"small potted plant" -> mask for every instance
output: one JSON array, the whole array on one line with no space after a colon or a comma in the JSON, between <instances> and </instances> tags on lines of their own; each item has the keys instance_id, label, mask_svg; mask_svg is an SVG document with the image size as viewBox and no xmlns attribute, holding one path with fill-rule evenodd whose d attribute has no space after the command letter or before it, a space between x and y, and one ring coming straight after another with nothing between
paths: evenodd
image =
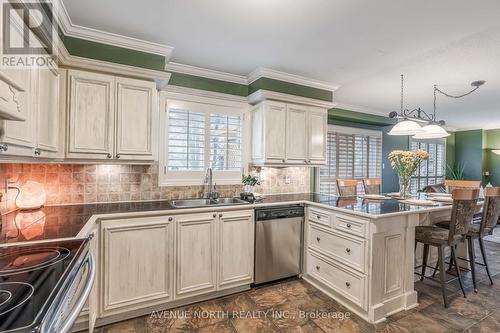
<instances>
[{"instance_id":1,"label":"small potted plant","mask_svg":"<svg viewBox=\"0 0 500 333\"><path fill-rule=\"evenodd\" d=\"M252 193L254 192L254 188L256 185L260 185L260 181L259 180L256 176L242 174L242 183L244 186L244 192L247 193Z\"/></svg>"}]
</instances>

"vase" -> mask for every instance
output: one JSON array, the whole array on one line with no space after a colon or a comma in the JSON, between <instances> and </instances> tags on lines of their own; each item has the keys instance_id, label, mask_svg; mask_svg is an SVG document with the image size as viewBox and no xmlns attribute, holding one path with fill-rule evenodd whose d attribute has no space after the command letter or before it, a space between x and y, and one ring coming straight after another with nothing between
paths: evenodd
<instances>
[{"instance_id":1,"label":"vase","mask_svg":"<svg viewBox=\"0 0 500 333\"><path fill-rule=\"evenodd\" d=\"M399 177L399 185L400 189L399 192L399 196L402 198L408 198L411 196L410 193L410 185L411 175L410 177L403 175L398 175Z\"/></svg>"},{"instance_id":2,"label":"vase","mask_svg":"<svg viewBox=\"0 0 500 333\"><path fill-rule=\"evenodd\" d=\"M244 192L247 193L253 193L254 191L254 186L250 185L244 185Z\"/></svg>"}]
</instances>

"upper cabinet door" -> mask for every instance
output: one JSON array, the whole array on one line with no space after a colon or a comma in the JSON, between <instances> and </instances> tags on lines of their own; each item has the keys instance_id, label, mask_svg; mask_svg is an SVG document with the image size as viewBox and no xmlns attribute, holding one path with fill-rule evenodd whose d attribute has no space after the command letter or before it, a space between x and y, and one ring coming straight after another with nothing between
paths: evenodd
<instances>
[{"instance_id":1,"label":"upper cabinet door","mask_svg":"<svg viewBox=\"0 0 500 333\"><path fill-rule=\"evenodd\" d=\"M67 156L70 157L94 159L109 159L113 158L115 99L114 77L112 76L88 72L69 70L69 138Z\"/></svg>"},{"instance_id":2,"label":"upper cabinet door","mask_svg":"<svg viewBox=\"0 0 500 333\"><path fill-rule=\"evenodd\" d=\"M312 108L309 112L309 158L308 162L312 164L326 164L326 144L327 122L327 110L318 108Z\"/></svg>"},{"instance_id":3,"label":"upper cabinet door","mask_svg":"<svg viewBox=\"0 0 500 333\"><path fill-rule=\"evenodd\" d=\"M287 104L286 136L286 162L289 164L307 164L308 160L308 108L300 105Z\"/></svg>"},{"instance_id":4,"label":"upper cabinet door","mask_svg":"<svg viewBox=\"0 0 500 333\"><path fill-rule=\"evenodd\" d=\"M156 86L154 82L123 78L117 78L117 107L116 150L115 158L139 160L154 160L155 151L154 144L156 142L158 122L157 120L158 108Z\"/></svg>"},{"instance_id":5,"label":"upper cabinet door","mask_svg":"<svg viewBox=\"0 0 500 333\"><path fill-rule=\"evenodd\" d=\"M2 153L6 155L23 156L32 156L35 145L36 112L35 111L34 102L36 75L36 70L33 68L29 69L22 68L18 69L8 69L3 72L25 90L16 94L16 98L18 107L18 115L26 121L12 121L8 120L0 121L0 143L4 143L8 145L8 150Z\"/></svg>"},{"instance_id":6,"label":"upper cabinet door","mask_svg":"<svg viewBox=\"0 0 500 333\"><path fill-rule=\"evenodd\" d=\"M56 69L43 68L38 71L38 106L37 129L37 143L38 153L40 157L51 157L59 150L60 128L59 90L59 74ZM47 156L45 156L44 152L49 152Z\"/></svg>"},{"instance_id":7,"label":"upper cabinet door","mask_svg":"<svg viewBox=\"0 0 500 333\"><path fill-rule=\"evenodd\" d=\"M285 163L286 138L285 134L286 130L286 103L270 102L266 105L265 114L264 129L265 135L265 155L266 163Z\"/></svg>"}]
</instances>

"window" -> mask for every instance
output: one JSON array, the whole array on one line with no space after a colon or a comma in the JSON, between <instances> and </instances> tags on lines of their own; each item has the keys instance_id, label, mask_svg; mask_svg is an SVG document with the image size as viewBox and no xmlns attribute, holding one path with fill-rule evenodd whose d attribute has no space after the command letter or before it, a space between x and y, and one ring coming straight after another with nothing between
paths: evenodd
<instances>
[{"instance_id":1,"label":"window","mask_svg":"<svg viewBox=\"0 0 500 333\"><path fill-rule=\"evenodd\" d=\"M429 154L429 160L422 162L420 168L415 173L412 178L410 186L410 191L414 193L422 189L426 186L441 183L443 183L445 179L446 169L446 139L438 139L434 140L428 140L422 141L410 140L410 148L413 152L419 149L426 150Z\"/></svg>"},{"instance_id":2,"label":"window","mask_svg":"<svg viewBox=\"0 0 500 333\"><path fill-rule=\"evenodd\" d=\"M243 150L243 121L244 115L241 107L221 105L207 103L169 100L165 114L165 144L162 150L163 174L160 180L162 185L191 185L202 184L207 168L211 167L214 172L214 181L220 184L240 183L244 157Z\"/></svg>"},{"instance_id":3,"label":"window","mask_svg":"<svg viewBox=\"0 0 500 333\"><path fill-rule=\"evenodd\" d=\"M336 179L350 178L359 179L358 192L363 194L362 178L381 178L382 150L382 132L354 128L335 126L330 125L327 134L327 164L319 169L319 192L323 194L337 195Z\"/></svg>"}]
</instances>

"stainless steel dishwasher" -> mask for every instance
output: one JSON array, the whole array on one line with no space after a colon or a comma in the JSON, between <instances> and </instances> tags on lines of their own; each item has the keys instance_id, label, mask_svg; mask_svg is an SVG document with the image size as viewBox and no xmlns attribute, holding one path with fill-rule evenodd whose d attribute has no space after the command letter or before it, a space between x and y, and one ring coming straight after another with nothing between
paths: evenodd
<instances>
[{"instance_id":1,"label":"stainless steel dishwasher","mask_svg":"<svg viewBox=\"0 0 500 333\"><path fill-rule=\"evenodd\" d=\"M254 284L260 284L301 274L303 229L304 217L304 207L300 205L292 205L258 209L255 210L255 271Z\"/></svg>"}]
</instances>

